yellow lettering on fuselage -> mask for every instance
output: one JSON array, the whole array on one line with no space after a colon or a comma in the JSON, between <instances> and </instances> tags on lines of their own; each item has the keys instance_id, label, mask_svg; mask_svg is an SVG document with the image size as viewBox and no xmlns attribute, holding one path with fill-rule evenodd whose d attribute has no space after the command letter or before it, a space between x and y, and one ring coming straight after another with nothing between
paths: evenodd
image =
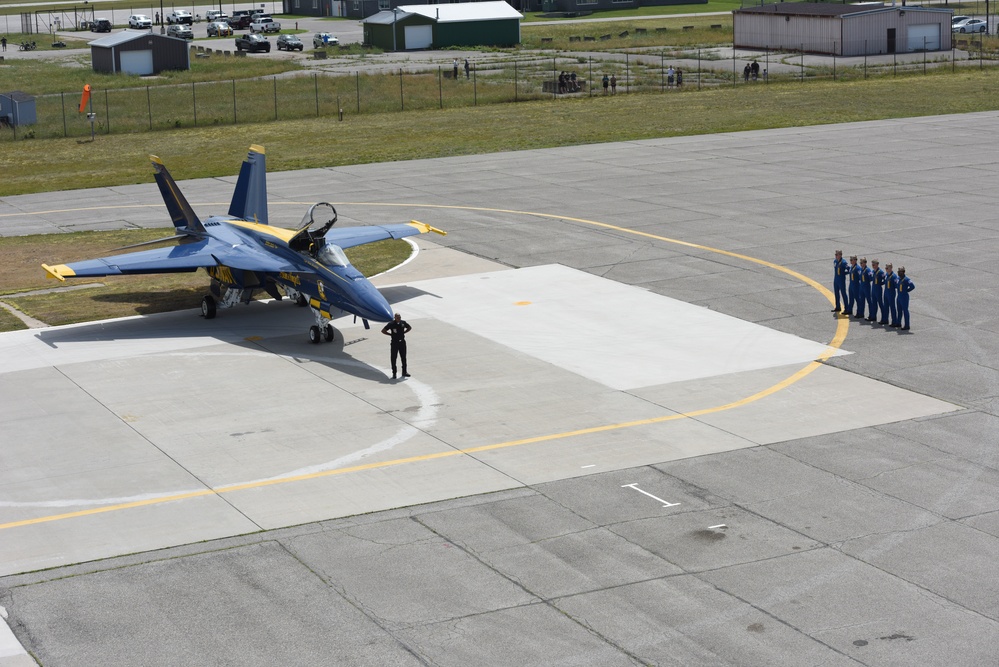
<instances>
[{"instance_id":1,"label":"yellow lettering on fuselage","mask_svg":"<svg viewBox=\"0 0 999 667\"><path fill-rule=\"evenodd\" d=\"M296 286L299 286L301 282L300 275L284 272L279 273L279 278L287 282Z\"/></svg>"},{"instance_id":2,"label":"yellow lettering on fuselage","mask_svg":"<svg viewBox=\"0 0 999 667\"><path fill-rule=\"evenodd\" d=\"M211 277L225 284L234 285L236 282L229 267L223 265L219 265L214 267L208 267L206 270Z\"/></svg>"}]
</instances>

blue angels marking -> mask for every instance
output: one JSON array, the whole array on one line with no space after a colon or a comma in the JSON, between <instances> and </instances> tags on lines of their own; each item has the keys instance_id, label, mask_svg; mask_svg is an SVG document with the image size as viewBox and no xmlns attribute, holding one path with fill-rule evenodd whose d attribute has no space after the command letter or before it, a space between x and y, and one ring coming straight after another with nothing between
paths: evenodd
<instances>
[{"instance_id":1,"label":"blue angels marking","mask_svg":"<svg viewBox=\"0 0 999 667\"><path fill-rule=\"evenodd\" d=\"M331 313L338 310L353 314L365 321L387 322L393 319L393 311L383 296L347 259L344 249L383 240L396 239L428 232L446 233L429 225L415 221L407 223L334 229L338 214L331 204L323 202L310 206L297 229L285 229L268 225L265 156L263 147L253 145L242 165L228 213L200 220L159 158L151 155L154 177L175 228L175 235L131 247L169 243L171 246L53 266L41 265L55 279L197 271L201 267L212 278L210 293L202 299L202 315L208 319L215 317L217 309L248 302L260 291L279 299L286 295L298 304L310 306L316 322L309 330L310 341L333 340Z\"/></svg>"}]
</instances>

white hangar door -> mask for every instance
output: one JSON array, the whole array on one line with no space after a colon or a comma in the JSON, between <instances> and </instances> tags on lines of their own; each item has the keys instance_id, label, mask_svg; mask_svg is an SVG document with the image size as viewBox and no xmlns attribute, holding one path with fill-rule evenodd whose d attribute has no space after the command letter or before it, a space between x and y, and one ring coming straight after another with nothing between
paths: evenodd
<instances>
[{"instance_id":1,"label":"white hangar door","mask_svg":"<svg viewBox=\"0 0 999 667\"><path fill-rule=\"evenodd\" d=\"M121 72L139 75L149 75L153 73L153 55L151 50L145 50L141 51L120 51Z\"/></svg>"},{"instance_id":2,"label":"white hangar door","mask_svg":"<svg viewBox=\"0 0 999 667\"><path fill-rule=\"evenodd\" d=\"M940 25L935 23L933 24L927 24L913 25L908 27L907 36L907 52L927 50L932 51L940 50Z\"/></svg>"},{"instance_id":3,"label":"white hangar door","mask_svg":"<svg viewBox=\"0 0 999 667\"><path fill-rule=\"evenodd\" d=\"M432 45L433 37L431 25L419 25L415 26L406 26L404 34L406 47L407 50L420 49L429 49Z\"/></svg>"}]
</instances>

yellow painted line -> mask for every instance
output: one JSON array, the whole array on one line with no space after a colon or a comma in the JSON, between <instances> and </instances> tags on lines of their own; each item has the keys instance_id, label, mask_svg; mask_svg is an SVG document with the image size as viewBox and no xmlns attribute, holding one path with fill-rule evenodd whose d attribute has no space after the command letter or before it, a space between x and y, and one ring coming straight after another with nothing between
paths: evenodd
<instances>
[{"instance_id":1,"label":"yellow painted line","mask_svg":"<svg viewBox=\"0 0 999 667\"><path fill-rule=\"evenodd\" d=\"M283 478L232 485L71 512L0 524L1 530L74 518L213 495L217 495L376 469L546 442L586 435L655 424L712 414L744 406L771 395L792 385L822 366L821 362L829 358L844 343L849 327L849 318L837 317L836 331L825 352L816 359L785 379L754 394L726 404L689 412L573 430L463 449L457 449ZM764 266L779 271L807 284L823 294L830 303L834 303L834 296L827 288L811 278L775 263L729 251L594 221L550 214L480 207L392 203L350 202L339 205L368 206L393 206L415 208L436 208L490 212L540 217L600 227L727 256ZM283 204L302 205L302 202L282 202Z\"/></svg>"}]
</instances>

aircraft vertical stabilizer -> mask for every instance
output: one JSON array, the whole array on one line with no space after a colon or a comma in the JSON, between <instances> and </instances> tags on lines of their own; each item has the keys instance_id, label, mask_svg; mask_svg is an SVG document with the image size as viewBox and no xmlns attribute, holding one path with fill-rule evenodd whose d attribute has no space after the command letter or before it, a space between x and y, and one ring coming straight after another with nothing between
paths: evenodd
<instances>
[{"instance_id":1,"label":"aircraft vertical stabilizer","mask_svg":"<svg viewBox=\"0 0 999 667\"><path fill-rule=\"evenodd\" d=\"M182 229L186 231L202 233L205 229L168 171L158 157L150 155L155 173L154 177L174 225L180 234Z\"/></svg>"},{"instance_id":2,"label":"aircraft vertical stabilizer","mask_svg":"<svg viewBox=\"0 0 999 667\"><path fill-rule=\"evenodd\" d=\"M268 225L266 182L266 172L264 148L258 145L251 145L247 159L242 164L228 214L241 219Z\"/></svg>"}]
</instances>

